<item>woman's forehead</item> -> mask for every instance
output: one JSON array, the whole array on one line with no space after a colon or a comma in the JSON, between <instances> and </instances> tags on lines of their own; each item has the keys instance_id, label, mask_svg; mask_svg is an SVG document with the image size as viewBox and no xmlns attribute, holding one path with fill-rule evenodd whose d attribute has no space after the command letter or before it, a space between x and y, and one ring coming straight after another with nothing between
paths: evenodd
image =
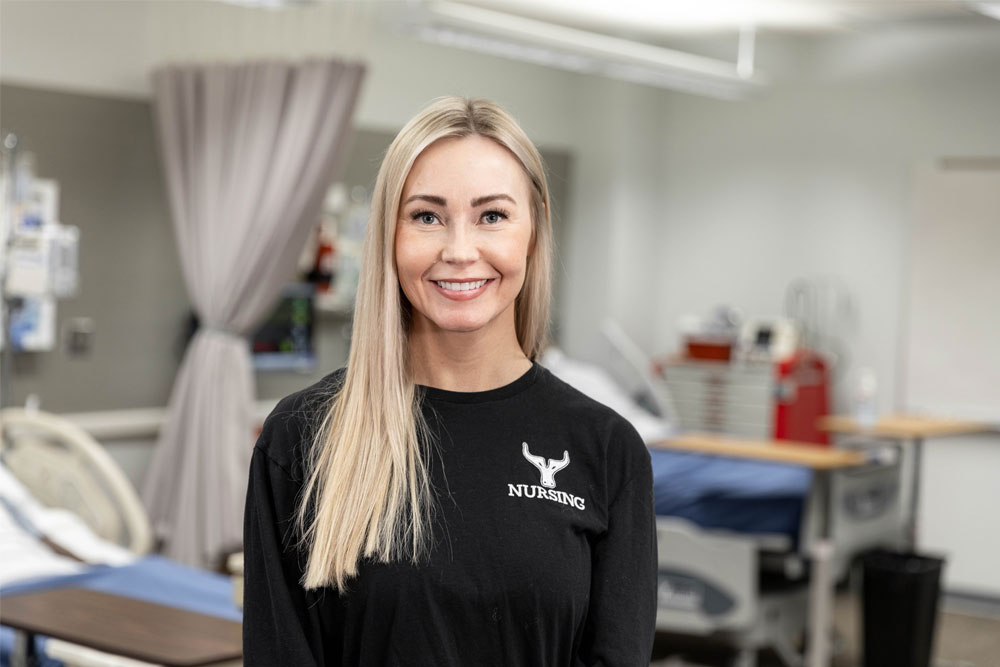
<instances>
[{"instance_id":1,"label":"woman's forehead","mask_svg":"<svg viewBox=\"0 0 1000 667\"><path fill-rule=\"evenodd\" d=\"M508 194L520 203L528 196L529 179L522 165L511 151L491 139L477 134L459 138L445 138L434 142L418 155L405 181L403 191L403 202L415 195L425 194L447 198L449 192L453 198L475 198L487 194Z\"/></svg>"}]
</instances>

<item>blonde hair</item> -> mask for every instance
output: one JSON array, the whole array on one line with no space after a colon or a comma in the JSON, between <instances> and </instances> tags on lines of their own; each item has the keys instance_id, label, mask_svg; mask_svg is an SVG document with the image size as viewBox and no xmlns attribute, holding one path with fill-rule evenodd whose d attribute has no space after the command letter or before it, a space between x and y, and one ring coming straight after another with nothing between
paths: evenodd
<instances>
[{"instance_id":1,"label":"blonde hair","mask_svg":"<svg viewBox=\"0 0 1000 667\"><path fill-rule=\"evenodd\" d=\"M307 590L328 585L342 591L348 579L355 576L362 557L386 562L408 558L415 563L429 552L433 504L427 469L428 432L420 408L420 397L411 376L408 353L409 304L400 290L395 263L395 231L403 185L417 157L429 146L440 139L480 135L496 142L514 154L530 180L533 247L528 258L524 284L515 302L515 333L525 355L534 361L546 342L551 288L552 237L548 188L540 154L509 113L488 100L447 97L435 100L406 124L390 145L378 173L372 199L346 373L317 430L308 459L307 478L297 513L299 532L308 548L308 561L302 583Z\"/></svg>"}]
</instances>

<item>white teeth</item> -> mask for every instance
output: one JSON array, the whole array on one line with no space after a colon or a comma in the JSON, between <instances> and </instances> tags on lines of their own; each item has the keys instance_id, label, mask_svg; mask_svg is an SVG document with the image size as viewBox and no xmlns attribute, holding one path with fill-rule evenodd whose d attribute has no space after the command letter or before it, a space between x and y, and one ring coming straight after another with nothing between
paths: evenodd
<instances>
[{"instance_id":1,"label":"white teeth","mask_svg":"<svg viewBox=\"0 0 1000 667\"><path fill-rule=\"evenodd\" d=\"M487 280L483 280L468 282L453 282L435 281L437 285L446 290L453 291L461 291L474 290L479 288L486 284Z\"/></svg>"}]
</instances>

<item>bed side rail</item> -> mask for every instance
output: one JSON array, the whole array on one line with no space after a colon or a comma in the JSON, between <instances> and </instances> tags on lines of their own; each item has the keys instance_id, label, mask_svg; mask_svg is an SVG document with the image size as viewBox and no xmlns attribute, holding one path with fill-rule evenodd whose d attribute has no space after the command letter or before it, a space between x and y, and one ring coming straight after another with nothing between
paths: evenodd
<instances>
[{"instance_id":1,"label":"bed side rail","mask_svg":"<svg viewBox=\"0 0 1000 667\"><path fill-rule=\"evenodd\" d=\"M657 627L664 630L704 635L719 631L742 630L751 627L757 614L758 602L757 596L758 572L757 545L752 536L707 532L684 519L672 517L657 517L657 538L659 558Z\"/></svg>"}]
</instances>

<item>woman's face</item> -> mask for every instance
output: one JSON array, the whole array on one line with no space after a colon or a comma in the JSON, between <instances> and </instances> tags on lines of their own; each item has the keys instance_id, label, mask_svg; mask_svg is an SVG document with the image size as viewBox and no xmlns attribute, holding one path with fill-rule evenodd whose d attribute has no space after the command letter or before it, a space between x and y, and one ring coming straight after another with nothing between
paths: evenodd
<instances>
[{"instance_id":1,"label":"woman's face","mask_svg":"<svg viewBox=\"0 0 1000 667\"><path fill-rule=\"evenodd\" d=\"M413 308L414 330L455 332L495 332L507 327L514 331L514 302L523 284L533 236L530 209L530 184L514 154L488 138L472 134L466 137L439 140L424 150L417 158L404 184L395 239L395 255L400 286Z\"/></svg>"}]
</instances>

